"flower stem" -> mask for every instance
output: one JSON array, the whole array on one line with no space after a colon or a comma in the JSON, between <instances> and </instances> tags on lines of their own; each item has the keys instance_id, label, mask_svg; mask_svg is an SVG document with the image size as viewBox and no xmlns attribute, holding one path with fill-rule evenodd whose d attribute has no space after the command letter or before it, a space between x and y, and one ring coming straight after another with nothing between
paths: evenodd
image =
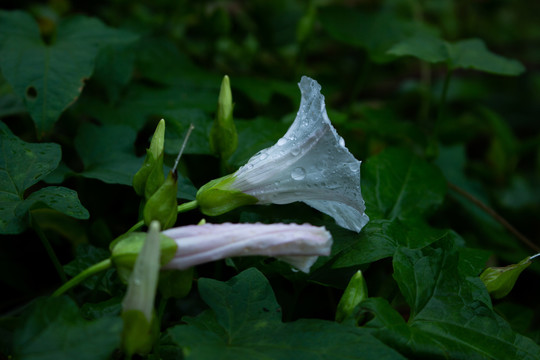
<instances>
[{"instance_id":1,"label":"flower stem","mask_svg":"<svg viewBox=\"0 0 540 360\"><path fill-rule=\"evenodd\" d=\"M196 200L194 200L180 205L178 205L177 212L179 213L189 211L197 208L198 206L198 204Z\"/></svg>"},{"instance_id":2,"label":"flower stem","mask_svg":"<svg viewBox=\"0 0 540 360\"><path fill-rule=\"evenodd\" d=\"M76 276L71 279L55 291L52 295L54 297L58 296L62 294L74 286L78 284L90 276L107 269L111 267L112 264L111 259L106 259L91 266L80 273Z\"/></svg>"},{"instance_id":3,"label":"flower stem","mask_svg":"<svg viewBox=\"0 0 540 360\"><path fill-rule=\"evenodd\" d=\"M127 234L128 234L140 228L144 225L144 220L141 220L138 222L129 229L126 233Z\"/></svg>"},{"instance_id":4,"label":"flower stem","mask_svg":"<svg viewBox=\"0 0 540 360\"><path fill-rule=\"evenodd\" d=\"M44 247L56 270L62 282L62 283L66 283L67 279L66 275L59 260L54 251L51 244L47 238L36 220L35 220L30 213L31 223L33 228L36 233L40 239Z\"/></svg>"},{"instance_id":5,"label":"flower stem","mask_svg":"<svg viewBox=\"0 0 540 360\"><path fill-rule=\"evenodd\" d=\"M540 247L534 243L514 227L504 218L500 215L494 210L485 204L480 200L462 188L456 185L449 182L448 184L449 188L455 191L466 198L470 201L488 214L503 226L511 233L523 243L531 249L537 252L540 252Z\"/></svg>"},{"instance_id":6,"label":"flower stem","mask_svg":"<svg viewBox=\"0 0 540 360\"><path fill-rule=\"evenodd\" d=\"M197 208L198 204L196 200L194 200L180 205L178 205L177 210L178 213L186 212ZM141 220L138 222L129 229L126 233L127 234L137 230L143 226L144 226L144 220Z\"/></svg>"}]
</instances>

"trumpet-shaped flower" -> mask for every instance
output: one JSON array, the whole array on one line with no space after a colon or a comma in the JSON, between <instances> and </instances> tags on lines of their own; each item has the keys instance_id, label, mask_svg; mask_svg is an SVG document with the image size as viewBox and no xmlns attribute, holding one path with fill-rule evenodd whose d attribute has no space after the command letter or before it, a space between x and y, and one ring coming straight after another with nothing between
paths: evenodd
<instances>
[{"instance_id":1,"label":"trumpet-shaped flower","mask_svg":"<svg viewBox=\"0 0 540 360\"><path fill-rule=\"evenodd\" d=\"M348 150L342 137L337 134L328 117L320 85L314 80L304 76L299 84L302 95L300 107L295 120L284 136L273 146L259 152L233 174L213 181L202 187L197 194L197 200L203 212L209 215L218 215L239 206L249 204L284 204L301 201L334 218L339 225L348 229L359 232L369 219L365 212L365 206L360 187L360 162Z\"/></svg>"},{"instance_id":2,"label":"trumpet-shaped flower","mask_svg":"<svg viewBox=\"0 0 540 360\"><path fill-rule=\"evenodd\" d=\"M162 268L167 269L185 269L195 265L229 257L258 255L275 257L302 271L307 273L319 256L326 256L330 254L332 242L331 234L323 227L317 227L307 224L235 224L228 223L224 224L215 224L193 225L168 229L162 234L175 240L177 244L176 256Z\"/></svg>"}]
</instances>

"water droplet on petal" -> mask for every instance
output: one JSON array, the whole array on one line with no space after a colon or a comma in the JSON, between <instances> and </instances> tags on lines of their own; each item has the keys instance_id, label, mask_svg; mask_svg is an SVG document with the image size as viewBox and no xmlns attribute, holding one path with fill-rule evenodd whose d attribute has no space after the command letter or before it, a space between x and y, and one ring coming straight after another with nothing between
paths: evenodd
<instances>
[{"instance_id":1,"label":"water droplet on petal","mask_svg":"<svg viewBox=\"0 0 540 360\"><path fill-rule=\"evenodd\" d=\"M265 160L268 156L268 154L266 153L261 153L259 159L261 160Z\"/></svg>"},{"instance_id":2,"label":"water droplet on petal","mask_svg":"<svg viewBox=\"0 0 540 360\"><path fill-rule=\"evenodd\" d=\"M298 180L296 181L302 180L305 178L306 172L302 167L297 167L292 171L291 176L294 180Z\"/></svg>"},{"instance_id":3,"label":"water droplet on petal","mask_svg":"<svg viewBox=\"0 0 540 360\"><path fill-rule=\"evenodd\" d=\"M359 167L357 163L349 163L348 165L351 171L355 172L358 171Z\"/></svg>"},{"instance_id":4,"label":"water droplet on petal","mask_svg":"<svg viewBox=\"0 0 540 360\"><path fill-rule=\"evenodd\" d=\"M296 156L300 153L300 149L301 148L297 147L295 149L294 147L291 151L291 154L294 156Z\"/></svg>"},{"instance_id":5,"label":"water droplet on petal","mask_svg":"<svg viewBox=\"0 0 540 360\"><path fill-rule=\"evenodd\" d=\"M278 146L282 146L286 144L287 142L287 140L283 138L280 138L277 143Z\"/></svg>"},{"instance_id":6,"label":"water droplet on petal","mask_svg":"<svg viewBox=\"0 0 540 360\"><path fill-rule=\"evenodd\" d=\"M343 138L341 136L339 139L339 144L341 147L345 147L345 142Z\"/></svg>"}]
</instances>

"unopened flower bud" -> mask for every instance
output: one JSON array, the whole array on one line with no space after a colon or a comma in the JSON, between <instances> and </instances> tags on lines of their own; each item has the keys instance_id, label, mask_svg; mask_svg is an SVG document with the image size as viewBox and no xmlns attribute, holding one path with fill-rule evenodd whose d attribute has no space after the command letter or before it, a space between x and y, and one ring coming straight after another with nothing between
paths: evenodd
<instances>
[{"instance_id":1,"label":"unopened flower bud","mask_svg":"<svg viewBox=\"0 0 540 360\"><path fill-rule=\"evenodd\" d=\"M163 229L167 229L174 225L177 219L177 202L176 198L177 190L177 178L176 173L169 172L167 179L163 183L147 201L144 207L143 214L145 224L150 224L151 221L156 220L160 222Z\"/></svg>"},{"instance_id":2,"label":"unopened flower bud","mask_svg":"<svg viewBox=\"0 0 540 360\"><path fill-rule=\"evenodd\" d=\"M484 283L488 291L493 298L498 299L507 295L512 289L522 271L526 269L531 263L531 257L528 257L517 264L514 264L503 267L490 267L484 270L480 276L480 278Z\"/></svg>"},{"instance_id":3,"label":"unopened flower bud","mask_svg":"<svg viewBox=\"0 0 540 360\"><path fill-rule=\"evenodd\" d=\"M165 121L162 119L157 126L151 141L150 148L147 149L147 154L140 170L133 176L133 185L134 189L138 195L143 196L147 199L160 187L164 180L163 168Z\"/></svg>"},{"instance_id":4,"label":"unopened flower bud","mask_svg":"<svg viewBox=\"0 0 540 360\"><path fill-rule=\"evenodd\" d=\"M233 154L237 147L238 143L238 137L233 118L233 108L232 95L230 86L229 77L225 75L222 82L218 102L218 106L216 118L211 129L210 136L210 146L213 152L218 155L223 159L228 159Z\"/></svg>"},{"instance_id":5,"label":"unopened flower bud","mask_svg":"<svg viewBox=\"0 0 540 360\"><path fill-rule=\"evenodd\" d=\"M354 274L349 283L342 296L338 305L335 318L337 322L342 322L351 315L357 305L359 304L368 297L367 287L361 271L359 270Z\"/></svg>"}]
</instances>

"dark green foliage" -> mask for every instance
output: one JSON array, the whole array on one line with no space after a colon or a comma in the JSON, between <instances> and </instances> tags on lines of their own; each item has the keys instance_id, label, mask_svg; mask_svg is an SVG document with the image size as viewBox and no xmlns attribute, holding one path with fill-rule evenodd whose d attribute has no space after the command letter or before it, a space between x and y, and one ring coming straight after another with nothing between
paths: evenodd
<instances>
[{"instance_id":1,"label":"dark green foliage","mask_svg":"<svg viewBox=\"0 0 540 360\"><path fill-rule=\"evenodd\" d=\"M539 264L534 259L490 284L484 269L513 265L539 252L540 174L540 74L538 67L539 4L532 2L422 0L193 2L164 0L146 4L124 0L105 2L63 1L7 3L0 16L0 358L29 359L123 359L121 340L124 284L145 238L143 220L160 219L165 227L224 222L305 223L326 227L334 239L330 256L319 257L309 274L293 272L287 263L264 257L242 257L213 262L180 272L172 270L162 273L155 308L160 337L146 359L403 359L540 359ZM272 145L286 133L298 110L300 95L297 84L303 74L319 81L331 121L353 155L361 161L361 186L370 222L358 233L341 228L329 217L302 203L259 206L256 198L227 188L232 178L211 182L233 172L259 151ZM59 287L64 272L69 279L111 256L110 244L115 238L125 239L115 251L111 268L87 278L60 298L43 298ZM164 149L158 158L143 159L159 120L165 119ZM230 81L235 116L228 101L218 114L219 85L226 74ZM349 280L360 269L363 286L349 291L350 304L338 306ZM191 124L195 125L177 168L177 177L166 180ZM164 262L175 256L176 242L168 240ZM196 198L183 209L198 209L177 214L177 205ZM223 120L212 131L215 117Z\"/></svg>"}]
</instances>

